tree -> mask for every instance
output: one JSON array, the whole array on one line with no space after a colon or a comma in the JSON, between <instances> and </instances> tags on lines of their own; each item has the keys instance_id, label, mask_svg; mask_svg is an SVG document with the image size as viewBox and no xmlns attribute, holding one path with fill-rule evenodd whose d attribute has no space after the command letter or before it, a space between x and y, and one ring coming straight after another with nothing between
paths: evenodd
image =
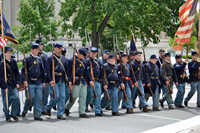
<instances>
[{"instance_id":1,"label":"tree","mask_svg":"<svg viewBox=\"0 0 200 133\"><path fill-rule=\"evenodd\" d=\"M102 0L80 1L75 0L73 1L69 0L65 0L65 2L61 2L61 9L59 14L62 18L62 35L66 34L71 36L73 30L78 30L81 37L84 37L85 32L85 28L91 31L92 41L92 46L98 47L99 39L104 33L105 27L109 28L110 35L115 34L124 38L126 35L130 37L132 29L136 39L137 38L140 38L145 46L149 44L149 42L156 42L156 35L159 35L161 31L165 31L171 37L173 32L178 27L172 23L177 22L178 18L178 10L181 5L186 1L184 0L176 0L178 1L170 0L150 0L146 1L142 0ZM74 15L75 16L72 25L67 23L68 19ZM113 43L112 39L110 44L114 44Z\"/></svg>"},{"instance_id":2,"label":"tree","mask_svg":"<svg viewBox=\"0 0 200 133\"><path fill-rule=\"evenodd\" d=\"M58 21L56 20L55 11L55 4L54 0L20 0L19 3L19 9L16 19L21 22L21 24L20 29L17 30L21 31L19 33L21 38L24 42L28 42L30 39L30 35L31 37L31 41L35 40L36 39L42 40L44 43L45 45L49 40L50 42L50 28L52 32L51 33L52 40L55 40L59 34L58 29L58 28L60 25L60 21ZM48 46L44 47L44 51L51 51L51 45L46 45ZM31 43L29 42L30 43L26 44L30 51L30 47ZM31 35L30 32L30 28L31 30Z\"/></svg>"}]
</instances>

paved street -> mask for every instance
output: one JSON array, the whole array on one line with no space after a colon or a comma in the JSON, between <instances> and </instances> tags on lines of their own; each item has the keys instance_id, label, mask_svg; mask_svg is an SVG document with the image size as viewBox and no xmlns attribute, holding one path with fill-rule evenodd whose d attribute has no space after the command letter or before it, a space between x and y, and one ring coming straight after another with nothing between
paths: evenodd
<instances>
[{"instance_id":1,"label":"paved street","mask_svg":"<svg viewBox=\"0 0 200 133\"><path fill-rule=\"evenodd\" d=\"M89 119L79 118L78 111L78 105L77 101L74 107L70 110L72 113L65 121L56 119L56 112L52 110L52 117L46 116L41 117L45 119L42 122L34 121L33 116L33 112L29 112L25 118L19 118L20 122L14 122L9 123L5 121L5 118L3 114L2 107L2 100L0 95L0 133L9 133L18 132L22 133L26 132L33 133L45 133L43 132L54 133L70 132L75 133L98 133L102 132L107 133L105 132L114 133L126 133L155 132L165 132L170 131L170 133L179 131L194 127L200 125L200 121L197 120L197 118L200 118L200 109L196 107L196 98L197 92L194 96L189 103L189 107L185 109L179 109L169 110L165 102L165 107L161 112L152 111L148 113L144 113L138 108L134 109L135 114L131 114L127 115L125 110L119 109L121 116L117 117L111 116L110 111L103 110L104 116L100 118L94 116L94 110L87 114L91 117ZM174 99L177 92L175 86L174 89L173 97ZM148 103L151 108L152 106L152 99L150 98ZM190 88L188 85L186 88L186 95ZM21 108L23 107L23 103L21 101ZM20 96L22 99L22 94L20 91ZM177 125L181 125L180 127ZM138 104L138 98L137 101Z\"/></svg>"}]
</instances>

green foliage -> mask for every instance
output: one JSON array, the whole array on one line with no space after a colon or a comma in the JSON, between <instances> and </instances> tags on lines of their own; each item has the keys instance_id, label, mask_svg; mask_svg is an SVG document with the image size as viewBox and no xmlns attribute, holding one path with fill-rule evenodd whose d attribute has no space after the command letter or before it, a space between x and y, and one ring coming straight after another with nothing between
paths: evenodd
<instances>
[{"instance_id":1,"label":"green foliage","mask_svg":"<svg viewBox=\"0 0 200 133\"><path fill-rule=\"evenodd\" d=\"M20 0L19 3L19 10L16 19L21 22L21 24L18 29L19 37L17 38L19 42L19 44L22 44L22 40L24 42L26 49L26 53L30 51L30 48L31 44L30 39L33 43L36 39L42 40L45 45L46 45L43 50L49 52L47 51L51 51L51 45L48 45L47 42L50 41L50 28L51 30L51 34L52 40L56 40L58 35L59 35L58 28L60 25L60 21L58 21L56 20L55 11L55 4L54 0ZM30 32L30 27L31 29L31 35ZM23 52L21 48L20 50L22 52Z\"/></svg>"},{"instance_id":2,"label":"green foliage","mask_svg":"<svg viewBox=\"0 0 200 133\"><path fill-rule=\"evenodd\" d=\"M142 0L93 0L89 1L69 0L65 0L65 2L61 2L61 9L59 14L62 18L62 35L68 34L67 35L71 36L74 31L78 30L81 37L85 37L85 28L91 32L92 44L94 46L98 46L99 40L99 34L101 38L101 42L104 42L106 48L111 49L113 42L112 35L115 34L119 37L125 38L127 34L129 40L131 35L131 29L134 34L136 39L139 38L141 39L144 46L148 45L151 42L156 42L156 35L159 35L161 31L166 32L169 36L173 37L175 32L180 25L173 24L178 22L178 18L179 14L178 12L179 8L186 0L173 1L175 0L150 0L146 1ZM69 21L70 17L74 17L72 25L66 22ZM109 31L104 32L106 26ZM107 38L102 39L104 35ZM110 38L108 35L109 32Z\"/></svg>"},{"instance_id":3,"label":"green foliage","mask_svg":"<svg viewBox=\"0 0 200 133\"><path fill-rule=\"evenodd\" d=\"M188 55L188 59L192 59L192 56L190 55ZM186 55L182 55L184 56L182 58L186 59Z\"/></svg>"},{"instance_id":4,"label":"green foliage","mask_svg":"<svg viewBox=\"0 0 200 133\"><path fill-rule=\"evenodd\" d=\"M22 62L18 62L17 65L19 69L20 71L23 64Z\"/></svg>"}]
</instances>

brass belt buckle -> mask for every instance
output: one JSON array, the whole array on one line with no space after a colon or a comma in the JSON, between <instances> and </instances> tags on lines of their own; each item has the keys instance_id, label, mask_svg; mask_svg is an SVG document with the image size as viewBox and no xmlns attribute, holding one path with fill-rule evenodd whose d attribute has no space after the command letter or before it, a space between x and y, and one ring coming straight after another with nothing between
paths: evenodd
<instances>
[{"instance_id":1,"label":"brass belt buckle","mask_svg":"<svg viewBox=\"0 0 200 133\"><path fill-rule=\"evenodd\" d=\"M61 71L59 74L60 75L62 75Z\"/></svg>"},{"instance_id":2,"label":"brass belt buckle","mask_svg":"<svg viewBox=\"0 0 200 133\"><path fill-rule=\"evenodd\" d=\"M81 80L83 77L84 76L81 76Z\"/></svg>"},{"instance_id":3,"label":"brass belt buckle","mask_svg":"<svg viewBox=\"0 0 200 133\"><path fill-rule=\"evenodd\" d=\"M158 79L158 77L155 78Z\"/></svg>"},{"instance_id":4,"label":"brass belt buckle","mask_svg":"<svg viewBox=\"0 0 200 133\"><path fill-rule=\"evenodd\" d=\"M183 75L180 75L180 77L183 77Z\"/></svg>"}]
</instances>

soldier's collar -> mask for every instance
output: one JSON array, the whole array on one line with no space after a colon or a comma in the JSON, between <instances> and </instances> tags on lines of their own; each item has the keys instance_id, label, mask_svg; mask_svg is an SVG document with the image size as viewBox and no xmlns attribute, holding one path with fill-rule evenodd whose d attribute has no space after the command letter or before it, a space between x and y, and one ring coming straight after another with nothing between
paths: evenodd
<instances>
[{"instance_id":1,"label":"soldier's collar","mask_svg":"<svg viewBox=\"0 0 200 133\"><path fill-rule=\"evenodd\" d=\"M155 66L155 64L153 64L150 60L149 63Z\"/></svg>"},{"instance_id":2,"label":"soldier's collar","mask_svg":"<svg viewBox=\"0 0 200 133\"><path fill-rule=\"evenodd\" d=\"M137 59L133 60L137 62L137 63L141 63L142 62L137 60Z\"/></svg>"},{"instance_id":3,"label":"soldier's collar","mask_svg":"<svg viewBox=\"0 0 200 133\"><path fill-rule=\"evenodd\" d=\"M96 57L94 58L90 56L91 59L96 60L98 58Z\"/></svg>"},{"instance_id":4,"label":"soldier's collar","mask_svg":"<svg viewBox=\"0 0 200 133\"><path fill-rule=\"evenodd\" d=\"M55 56L59 58L62 57L60 55L58 56L54 53Z\"/></svg>"},{"instance_id":5,"label":"soldier's collar","mask_svg":"<svg viewBox=\"0 0 200 133\"><path fill-rule=\"evenodd\" d=\"M34 58L36 59L38 56L35 56L31 53L30 55Z\"/></svg>"},{"instance_id":6,"label":"soldier's collar","mask_svg":"<svg viewBox=\"0 0 200 133\"><path fill-rule=\"evenodd\" d=\"M167 63L171 63L169 61L165 60Z\"/></svg>"},{"instance_id":7,"label":"soldier's collar","mask_svg":"<svg viewBox=\"0 0 200 133\"><path fill-rule=\"evenodd\" d=\"M10 64L11 60L12 59L9 60L5 58L7 62L8 61Z\"/></svg>"},{"instance_id":8,"label":"soldier's collar","mask_svg":"<svg viewBox=\"0 0 200 133\"><path fill-rule=\"evenodd\" d=\"M108 62L109 65L114 66L115 66L115 64L111 64Z\"/></svg>"}]
</instances>

